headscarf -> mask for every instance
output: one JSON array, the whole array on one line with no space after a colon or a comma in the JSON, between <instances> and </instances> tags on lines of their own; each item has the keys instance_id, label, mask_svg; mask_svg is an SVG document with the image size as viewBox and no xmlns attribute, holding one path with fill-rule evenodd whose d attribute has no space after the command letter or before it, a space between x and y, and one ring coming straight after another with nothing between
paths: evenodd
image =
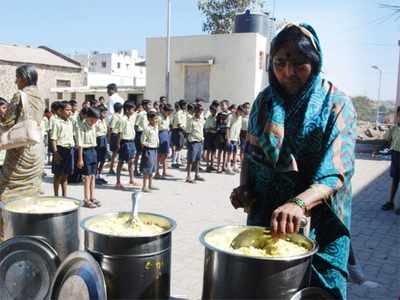
<instances>
[{"instance_id":1,"label":"headscarf","mask_svg":"<svg viewBox=\"0 0 400 300\"><path fill-rule=\"evenodd\" d=\"M281 89L273 71L272 55L269 60L269 78L270 86L263 92L259 96L261 102L259 112L258 125L266 123L264 127L258 126L259 130L258 134L259 142L270 165L274 168L285 170L297 170L297 165L292 153L291 146L284 142L285 134L285 121L287 120L312 98L316 96L320 93L319 89L321 82L322 53L319 40L314 30L310 25L304 24L297 25L289 23L280 31L272 42L272 46L275 39L286 29L292 26L296 26L311 42L319 54L320 58L320 63L316 70L312 74L306 85L303 89L299 96L294 99L292 105L288 106L282 97ZM268 105L268 116L263 112L267 110Z\"/></svg>"}]
</instances>

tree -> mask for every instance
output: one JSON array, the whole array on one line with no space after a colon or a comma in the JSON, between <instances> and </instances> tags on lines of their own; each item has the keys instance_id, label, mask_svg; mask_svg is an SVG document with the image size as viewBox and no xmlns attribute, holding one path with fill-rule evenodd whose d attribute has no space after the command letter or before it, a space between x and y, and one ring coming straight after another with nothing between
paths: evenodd
<instances>
[{"instance_id":1,"label":"tree","mask_svg":"<svg viewBox=\"0 0 400 300\"><path fill-rule=\"evenodd\" d=\"M394 16L396 21L398 21L400 18L400 5L392 4L381 4L381 7L387 9L392 10L392 14L388 16L385 16L386 21Z\"/></svg>"},{"instance_id":2,"label":"tree","mask_svg":"<svg viewBox=\"0 0 400 300\"><path fill-rule=\"evenodd\" d=\"M204 32L208 32L212 34L227 33L231 33L233 29L234 20L236 13L241 12L248 8L259 10L265 7L265 0L198 0L198 8L205 18L202 28Z\"/></svg>"}]
</instances>

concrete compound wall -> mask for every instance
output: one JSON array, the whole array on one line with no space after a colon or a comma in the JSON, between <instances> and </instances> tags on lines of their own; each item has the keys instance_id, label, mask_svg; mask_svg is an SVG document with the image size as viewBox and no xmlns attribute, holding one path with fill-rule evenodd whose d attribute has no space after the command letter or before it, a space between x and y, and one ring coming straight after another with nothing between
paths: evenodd
<instances>
[{"instance_id":1,"label":"concrete compound wall","mask_svg":"<svg viewBox=\"0 0 400 300\"><path fill-rule=\"evenodd\" d=\"M267 80L267 75L265 61L261 64L260 57L260 52L264 53L262 60L266 60L267 44L266 38L256 33L239 33L233 34L208 35L177 37L171 38L171 64L170 87L170 98L173 102L185 97L185 66L191 64L177 63L179 61L204 57L214 57L214 64L210 66L210 101L216 100L228 99L233 103L239 104L248 101L252 102L260 91L265 87ZM147 75L146 82L145 98L154 100L165 94L166 47L166 38L147 38L146 43L146 71Z\"/></svg>"}]
</instances>

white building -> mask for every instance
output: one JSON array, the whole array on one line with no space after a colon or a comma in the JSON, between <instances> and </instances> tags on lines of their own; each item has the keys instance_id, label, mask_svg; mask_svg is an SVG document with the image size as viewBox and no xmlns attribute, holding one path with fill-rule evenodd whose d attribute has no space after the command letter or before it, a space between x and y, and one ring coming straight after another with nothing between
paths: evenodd
<instances>
[{"instance_id":1,"label":"white building","mask_svg":"<svg viewBox=\"0 0 400 300\"><path fill-rule=\"evenodd\" d=\"M91 54L78 54L70 56L75 60L79 62L85 70L85 78L86 86L82 87L60 87L51 89L54 100L63 100L76 99L80 104L85 100L97 99L101 96L108 100L106 86L111 83L117 84L119 94L123 99L137 101L143 99L144 90L146 82L146 70L144 62L144 58L140 57L137 50L131 50L127 51L121 51L117 53L102 53L94 52Z\"/></svg>"},{"instance_id":2,"label":"white building","mask_svg":"<svg viewBox=\"0 0 400 300\"><path fill-rule=\"evenodd\" d=\"M258 93L267 85L267 72L268 48L266 36L256 33L234 33L226 34L190 36L175 37L171 38L170 100L175 101L182 99L193 101L199 97L209 101L227 99L233 103L240 104L247 101L253 102ZM166 38L147 38L146 43L146 79L145 98L154 100L165 94L166 60Z\"/></svg>"},{"instance_id":3,"label":"white building","mask_svg":"<svg viewBox=\"0 0 400 300\"><path fill-rule=\"evenodd\" d=\"M98 86L105 86L111 83L115 83L118 85L124 86L143 87L147 84L145 83L146 75L146 71L144 66L138 66L137 64L144 61L144 58L140 57L137 50L129 50L127 51L122 51L115 53L102 53L94 52L91 54L82 54L72 55L73 59L80 62L82 66L86 68L87 72L87 82L89 87Z\"/></svg>"}]
</instances>

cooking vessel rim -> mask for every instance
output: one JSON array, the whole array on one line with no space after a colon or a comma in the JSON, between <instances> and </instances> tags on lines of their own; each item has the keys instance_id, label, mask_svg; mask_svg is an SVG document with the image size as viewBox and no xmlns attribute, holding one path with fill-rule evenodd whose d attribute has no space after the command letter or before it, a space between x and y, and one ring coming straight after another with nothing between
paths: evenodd
<instances>
[{"instance_id":1,"label":"cooking vessel rim","mask_svg":"<svg viewBox=\"0 0 400 300\"><path fill-rule=\"evenodd\" d=\"M215 230L223 228L236 228L240 227L253 228L265 228L267 227L258 226L236 225L220 225L208 229L202 232L199 238L202 245L206 248L210 250L223 253L229 255L238 257L244 259L252 259L263 260L272 261L270 260L277 261L293 261L311 257L318 251L319 247L316 241L314 241L304 235L303 237L314 245L313 249L310 250L306 253L299 255L280 257L276 256L272 257L252 256L239 254L240 253L235 253L220 249L212 245L206 241L205 236L209 233Z\"/></svg>"},{"instance_id":2,"label":"cooking vessel rim","mask_svg":"<svg viewBox=\"0 0 400 300\"><path fill-rule=\"evenodd\" d=\"M78 199L71 197L67 197L49 196L41 195L39 196L33 196L16 198L8 201L7 202L0 205L0 209L9 213L23 215L42 216L61 215L69 213L78 210L82 206L82 202ZM71 200L78 203L76 203L76 207L59 212L47 212L43 213L33 212L21 212L13 211L9 209L7 209L7 205L8 205L14 202L21 201L27 199L35 199L37 198L43 198L62 199Z\"/></svg>"},{"instance_id":3,"label":"cooking vessel rim","mask_svg":"<svg viewBox=\"0 0 400 300\"><path fill-rule=\"evenodd\" d=\"M167 221L168 221L171 226L169 229L157 234L149 235L143 235L125 236L112 234L108 234L102 233L92 230L87 227L85 223L89 220L100 216L111 216L116 215L122 213L126 213L130 214L132 212L128 211L121 211L117 212L112 212L94 215L87 217L80 221L80 227L86 232L108 237L127 239L138 238L150 238L160 236L162 236L171 232L175 229L177 225L176 221L168 217L159 214L147 212L139 212L139 217L141 214L148 215L163 218Z\"/></svg>"}]
</instances>

